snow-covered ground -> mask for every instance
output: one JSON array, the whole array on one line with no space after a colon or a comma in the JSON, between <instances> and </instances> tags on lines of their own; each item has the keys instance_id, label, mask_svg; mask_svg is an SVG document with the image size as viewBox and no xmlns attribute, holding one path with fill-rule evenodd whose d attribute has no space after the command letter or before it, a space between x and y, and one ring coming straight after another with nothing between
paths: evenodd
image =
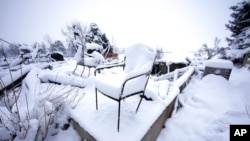
<instances>
[{"instance_id":1,"label":"snow-covered ground","mask_svg":"<svg viewBox=\"0 0 250 141\"><path fill-rule=\"evenodd\" d=\"M250 71L247 67L239 68L234 67L229 81L228 81L222 77L213 75L208 75L201 79L197 78L193 78L187 88L180 94L179 98L182 101L183 107L178 110L176 114L171 117L166 123L166 127L162 130L160 136L158 137L158 141L164 141L168 140L175 141L187 141L194 140L201 141L205 140L218 141L229 141L229 124L250 124L250 102L249 104L250 97L249 93L250 79Z\"/></svg>"},{"instance_id":2,"label":"snow-covered ground","mask_svg":"<svg viewBox=\"0 0 250 141\"><path fill-rule=\"evenodd\" d=\"M239 68L234 67L230 78L228 81L222 77L213 75L208 75L202 79L199 75L194 75L188 85L180 95L179 93L179 99L183 106L182 108L178 109L172 117L168 119L157 140L162 141L169 140L173 141L208 140L218 141L225 140L229 140L229 124L250 124L250 103L249 105L250 96L248 91L250 83L250 71L247 67ZM30 109L33 105L37 111L41 110L41 114L52 108L51 105L57 97L59 97L67 101L71 101L71 107L74 107L77 112L68 107L56 116L62 116L56 119L58 123L64 123L70 115L70 113L76 115L84 115L90 122L94 122L99 117L88 117L91 111L96 112L105 113L106 118L113 117L115 120L117 116L117 109L107 111L108 108L100 108L97 112L94 108L87 111L88 107L93 108L90 104L95 105L95 102L92 97L94 93L92 81L93 76L87 77L87 70L82 77L79 76L81 69L77 69L76 74L72 76L72 72L75 67L76 61L74 60L66 60L68 61L53 64L53 73L50 69L42 70L36 67L32 67L31 72L27 75L23 88L26 93L32 92L32 96L28 97ZM63 130L60 128L56 131L49 130L48 135L45 140L49 141L70 140L78 141L82 140L71 125L67 130ZM121 113L127 114L121 118L121 134L123 134L124 138L136 136L132 134L127 135L122 133L122 129L128 130L124 127L131 125L123 124L131 118L140 119L140 111L139 111L135 117L135 110L136 106L129 104L129 101L125 101L121 106L125 108ZM111 130L116 131L116 120L110 121L111 125L104 124L102 125L108 127L106 131ZM162 109L162 107L159 103L161 97L154 97L154 101L150 104L154 104ZM155 82L151 78L149 85L157 87L160 92L161 90L159 86L161 83ZM6 116L2 113L7 110L4 107L2 102L0 116ZM31 129L35 129L37 122L33 120L29 124L33 124ZM1 127L0 138L5 136L5 131ZM26 139L33 139L35 135L30 135L34 132L31 131ZM63 85L53 84L47 82L65 82ZM117 102L110 101L111 105L107 107L117 106ZM20 107L25 101L25 95L20 102ZM157 96L157 91L153 91L150 95ZM154 116L147 117L143 116L148 120ZM77 106L87 106L81 110L82 109ZM25 114L26 108L23 108L24 113L23 114L25 118ZM130 101L136 101L139 99L135 98ZM80 101L73 101L79 98L80 96ZM142 105L139 110L144 110ZM79 89L79 81L82 84ZM93 68L91 71L91 75L93 75ZM45 104L46 110L42 108ZM113 71L120 71L118 68ZM15 140L25 140L16 138ZM143 101L144 105L148 102ZM41 80L46 83L40 83ZM63 98L59 96L63 94ZM38 100L42 101L39 104ZM24 87L29 87L28 89Z\"/></svg>"}]
</instances>

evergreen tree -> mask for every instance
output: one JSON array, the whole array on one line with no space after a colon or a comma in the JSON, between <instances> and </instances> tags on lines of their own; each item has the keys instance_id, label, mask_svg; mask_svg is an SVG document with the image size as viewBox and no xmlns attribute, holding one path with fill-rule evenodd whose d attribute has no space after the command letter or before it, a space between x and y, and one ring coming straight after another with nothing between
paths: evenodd
<instances>
[{"instance_id":1,"label":"evergreen tree","mask_svg":"<svg viewBox=\"0 0 250 141\"><path fill-rule=\"evenodd\" d=\"M104 50L104 52L102 52L102 54L108 52L106 51L112 52L112 48L110 49L107 47L111 47L110 43L105 33L102 33L96 23L91 23L89 26L89 28L86 24L82 24L81 22L72 22L71 24L66 27L66 29L63 29L62 32L63 34L66 38L68 49L67 47L68 54L66 55L70 56L74 56L72 55L75 54L78 49L78 47L82 47L83 48L85 52L87 52L86 45L86 43L95 43L102 46Z\"/></svg>"},{"instance_id":2,"label":"evergreen tree","mask_svg":"<svg viewBox=\"0 0 250 141\"><path fill-rule=\"evenodd\" d=\"M230 30L232 32L231 37L226 39L228 42L231 49L244 49L250 47L249 36L250 38L250 0L245 0L241 2L236 4L236 5L230 7L231 10L233 10L233 13L231 14L232 20L231 19L227 25L226 23L226 28Z\"/></svg>"},{"instance_id":3,"label":"evergreen tree","mask_svg":"<svg viewBox=\"0 0 250 141\"><path fill-rule=\"evenodd\" d=\"M98 27L96 23L91 23L85 38L86 40L86 42L91 43L95 43L100 45L104 47L102 48L105 49L108 47L111 47L110 43L107 37L106 38L106 34L101 32L101 31ZM108 51L112 52L112 48L111 50Z\"/></svg>"}]
</instances>

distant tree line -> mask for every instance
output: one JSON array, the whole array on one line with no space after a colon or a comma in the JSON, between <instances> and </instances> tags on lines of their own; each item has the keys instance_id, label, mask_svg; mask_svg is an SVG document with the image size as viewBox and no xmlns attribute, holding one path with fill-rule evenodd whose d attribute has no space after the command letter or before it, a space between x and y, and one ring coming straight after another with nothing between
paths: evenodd
<instances>
[{"instance_id":1,"label":"distant tree line","mask_svg":"<svg viewBox=\"0 0 250 141\"><path fill-rule=\"evenodd\" d=\"M72 23L68 25L64 28L62 29L62 33L65 37L65 41L56 40L54 41L49 35L45 35L44 40L44 41L40 43L36 42L34 44L30 45L31 48L35 48L37 44L40 48L39 53L44 54L49 53L58 52L68 57L72 57L75 55L78 46L85 47L86 42L87 43L95 43L101 45L104 49L110 46L111 48L111 45L105 33L102 32L99 28L96 23L91 23L89 26L80 22L72 22ZM4 54L8 57L18 57L20 54L20 46L24 45L28 46L27 44L23 43L18 43L8 44L0 42L0 57L1 59ZM111 50L108 51L112 51L112 48Z\"/></svg>"}]
</instances>

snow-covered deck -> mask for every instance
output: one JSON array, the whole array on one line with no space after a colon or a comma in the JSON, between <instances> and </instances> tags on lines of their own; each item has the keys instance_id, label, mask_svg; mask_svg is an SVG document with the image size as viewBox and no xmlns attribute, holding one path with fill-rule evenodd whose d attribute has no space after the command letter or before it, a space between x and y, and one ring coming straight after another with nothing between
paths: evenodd
<instances>
[{"instance_id":1,"label":"snow-covered deck","mask_svg":"<svg viewBox=\"0 0 250 141\"><path fill-rule=\"evenodd\" d=\"M139 109L137 113L135 112L137 105L139 101L139 96L134 96L123 101L122 100L121 107L120 130L118 133L116 127L117 122L118 104L117 102L106 97L102 95L98 95L99 110L96 110L95 105L95 98L94 87L93 85L86 88L86 94L84 98L81 102L75 109L71 111L71 117L73 120L74 125L80 135L84 138L90 140L100 140L104 141L117 140L121 141L144 140L155 140L159 134L161 129L164 125L166 119L170 116L173 109L176 97L179 92L179 88L186 84L186 82L193 72L194 70L191 66L180 78L175 81L169 91L167 96L163 99L159 97L154 97L152 101L146 101L144 98ZM149 85L146 91L146 95L153 95ZM148 85L152 84L154 80L150 80Z\"/></svg>"}]
</instances>

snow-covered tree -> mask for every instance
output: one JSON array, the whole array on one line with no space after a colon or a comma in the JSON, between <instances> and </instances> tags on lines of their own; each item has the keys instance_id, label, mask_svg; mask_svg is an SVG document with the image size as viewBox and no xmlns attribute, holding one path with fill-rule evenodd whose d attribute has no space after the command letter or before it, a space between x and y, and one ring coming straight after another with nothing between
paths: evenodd
<instances>
[{"instance_id":1,"label":"snow-covered tree","mask_svg":"<svg viewBox=\"0 0 250 141\"><path fill-rule=\"evenodd\" d=\"M53 52L59 52L65 54L66 53L66 49L62 42L62 41L57 40L56 42L55 40L55 43L51 45L50 51Z\"/></svg>"},{"instance_id":2,"label":"snow-covered tree","mask_svg":"<svg viewBox=\"0 0 250 141\"><path fill-rule=\"evenodd\" d=\"M4 44L0 44L0 58L1 58L5 55L7 58L12 57L16 57L20 54L19 45L17 44L8 44L10 45Z\"/></svg>"},{"instance_id":3,"label":"snow-covered tree","mask_svg":"<svg viewBox=\"0 0 250 141\"><path fill-rule=\"evenodd\" d=\"M3 43L0 43L0 59L4 58L4 54L5 56L4 51L5 47L4 47Z\"/></svg>"},{"instance_id":4,"label":"snow-covered tree","mask_svg":"<svg viewBox=\"0 0 250 141\"><path fill-rule=\"evenodd\" d=\"M66 40L68 44L68 50L72 51L72 53L70 54L76 53L78 47L80 46L84 48L85 48L85 38L87 31L87 25L80 22L73 22L69 25L67 25L66 29L62 29L62 33L66 38Z\"/></svg>"},{"instance_id":5,"label":"snow-covered tree","mask_svg":"<svg viewBox=\"0 0 250 141\"><path fill-rule=\"evenodd\" d=\"M86 43L95 43L102 46L105 52L106 47L110 51L108 52L112 52L112 49L110 49L107 47L111 47L110 43L107 37L106 38L106 34L102 33L96 23L92 23L88 26L85 24L80 23L82 22L72 22L71 24L66 27L66 29L63 29L62 32L65 37L68 44L68 49L66 50L71 52L67 54L70 56L73 56L77 51L77 49L79 46L83 48L84 52L88 51L87 50L86 47Z\"/></svg>"},{"instance_id":6,"label":"snow-covered tree","mask_svg":"<svg viewBox=\"0 0 250 141\"><path fill-rule=\"evenodd\" d=\"M243 58L246 53L250 53L250 0L245 0L241 2L240 2L235 5L230 7L231 10L233 11L231 15L232 19L232 21L231 19L227 25L226 23L226 28L230 30L232 33L230 38L227 38L228 43L229 47L229 50L226 50L226 57L231 60L235 63L239 63L240 65L243 61Z\"/></svg>"},{"instance_id":7,"label":"snow-covered tree","mask_svg":"<svg viewBox=\"0 0 250 141\"><path fill-rule=\"evenodd\" d=\"M231 37L232 38L227 38L227 40L231 49L244 49L250 47L250 25L250 0L245 0L241 2L240 2L235 5L230 7L230 9L234 12L231 14L232 20L231 19L227 25L226 23L226 28L230 30L232 32Z\"/></svg>"},{"instance_id":8,"label":"snow-covered tree","mask_svg":"<svg viewBox=\"0 0 250 141\"><path fill-rule=\"evenodd\" d=\"M156 59L162 59L164 56L163 48L157 47L156 51L157 55L156 53Z\"/></svg>"},{"instance_id":9,"label":"snow-covered tree","mask_svg":"<svg viewBox=\"0 0 250 141\"><path fill-rule=\"evenodd\" d=\"M73 41L68 41L70 42L67 42L66 54L68 57L72 57L76 54L77 50L77 47L75 46Z\"/></svg>"},{"instance_id":10,"label":"snow-covered tree","mask_svg":"<svg viewBox=\"0 0 250 141\"><path fill-rule=\"evenodd\" d=\"M9 54L13 57L18 56L20 53L19 48L17 44L10 44L9 47L9 52L10 50Z\"/></svg>"},{"instance_id":11,"label":"snow-covered tree","mask_svg":"<svg viewBox=\"0 0 250 141\"><path fill-rule=\"evenodd\" d=\"M214 43L214 46L210 47L206 44L206 43L202 45L202 46L198 51L196 54L198 56L202 56L204 58L209 60L210 59L217 55L222 55L226 54L224 52L224 48L219 46L220 42L220 38L219 40L216 36Z\"/></svg>"},{"instance_id":12,"label":"snow-covered tree","mask_svg":"<svg viewBox=\"0 0 250 141\"><path fill-rule=\"evenodd\" d=\"M103 46L104 51L107 47L111 47L110 43L107 37L106 38L106 34L101 32L101 31L97 25L96 23L91 23L89 27L88 31L86 35L86 42L91 43L95 43L100 45ZM112 52L112 48L111 50L108 51L111 52Z\"/></svg>"},{"instance_id":13,"label":"snow-covered tree","mask_svg":"<svg viewBox=\"0 0 250 141\"><path fill-rule=\"evenodd\" d=\"M41 43L40 52L42 54L46 54L47 52L48 51L44 42Z\"/></svg>"}]
</instances>

